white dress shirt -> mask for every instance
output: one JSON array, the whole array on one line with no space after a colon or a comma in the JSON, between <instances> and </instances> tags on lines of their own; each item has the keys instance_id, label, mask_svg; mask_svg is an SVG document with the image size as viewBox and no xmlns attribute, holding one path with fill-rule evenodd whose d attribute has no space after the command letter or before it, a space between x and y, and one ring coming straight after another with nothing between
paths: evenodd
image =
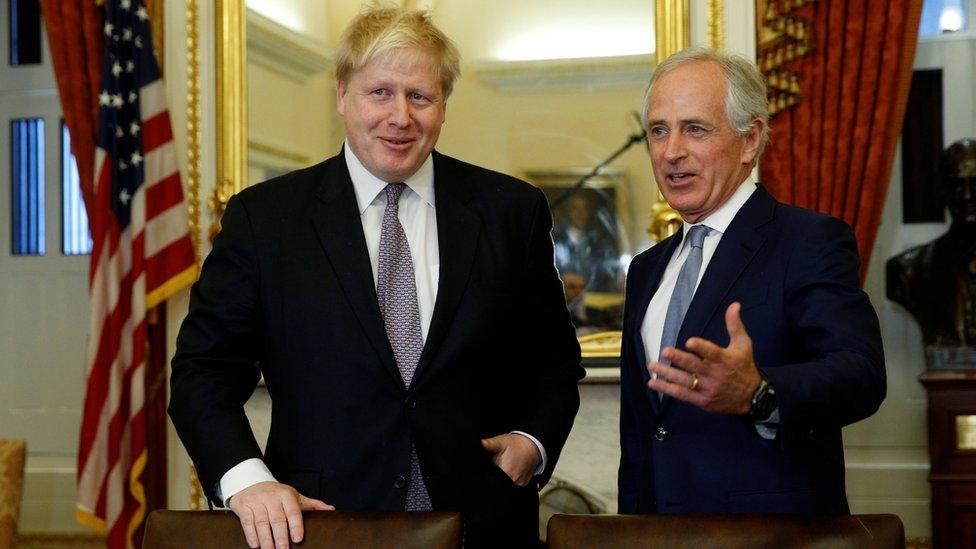
<instances>
[{"instance_id":1,"label":"white dress shirt","mask_svg":"<svg viewBox=\"0 0 976 549\"><path fill-rule=\"evenodd\" d=\"M406 235L414 268L422 339L426 342L436 300L439 277L439 251L435 203L433 158L429 156L416 173L404 181L406 186L398 202L398 218ZM385 189L387 183L371 174L352 151L347 142L344 146L345 159L354 188L373 274L374 288L378 281L378 264L383 215L387 204ZM227 500L236 493L258 482L276 480L261 458L251 458L240 463L229 470L221 477L217 494L227 506ZM544 470L547 458L545 450L536 438L524 432L513 431L530 439L540 451L542 462L535 472L539 474Z\"/></svg>"},{"instance_id":2,"label":"white dress shirt","mask_svg":"<svg viewBox=\"0 0 976 549\"><path fill-rule=\"evenodd\" d=\"M669 260L657 290L650 301L641 326L641 335L646 358L649 363L658 361L661 348L661 341L667 312L680 270L690 252L690 243L684 238L676 251ZM758 187L751 177L744 180L729 199L711 214L696 224L706 226L708 230L702 246L702 264L694 286L695 292L721 240L735 216ZM759 434L767 439L775 439L775 427L779 417L777 408L769 419L755 423ZM693 225L683 222L683 234L687 234Z\"/></svg>"},{"instance_id":3,"label":"white dress shirt","mask_svg":"<svg viewBox=\"0 0 976 549\"><path fill-rule=\"evenodd\" d=\"M646 359L650 362L658 361L665 318L680 270L690 252L690 242L684 238L676 251L669 260L657 290L650 301L641 326L641 333ZM702 263L694 287L696 292L699 283L724 233L739 210L757 188L757 184L747 177L729 199L710 215L697 224L704 225L709 229L704 240L702 250ZM687 234L693 225L683 222L683 234Z\"/></svg>"}]
</instances>

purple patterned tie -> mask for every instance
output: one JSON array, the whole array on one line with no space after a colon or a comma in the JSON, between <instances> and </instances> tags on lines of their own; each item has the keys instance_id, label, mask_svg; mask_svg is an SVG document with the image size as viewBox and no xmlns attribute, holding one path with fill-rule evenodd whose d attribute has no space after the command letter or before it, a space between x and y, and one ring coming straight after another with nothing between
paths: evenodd
<instances>
[{"instance_id":1,"label":"purple patterned tie","mask_svg":"<svg viewBox=\"0 0 976 549\"><path fill-rule=\"evenodd\" d=\"M405 384L409 388L423 348L423 343L413 264L407 239L403 228L398 218L398 201L405 187L405 183L390 183L385 188L387 203L384 213L380 239L377 292L380 309L383 316L387 335L393 350L397 365ZM411 446L411 467L405 507L407 511L430 511L432 506L423 478L415 446Z\"/></svg>"}]
</instances>

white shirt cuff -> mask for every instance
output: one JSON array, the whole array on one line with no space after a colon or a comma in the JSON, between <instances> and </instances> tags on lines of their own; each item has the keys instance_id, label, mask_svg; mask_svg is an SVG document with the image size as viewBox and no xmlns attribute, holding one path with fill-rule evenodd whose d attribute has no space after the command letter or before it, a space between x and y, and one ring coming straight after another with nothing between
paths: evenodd
<instances>
[{"instance_id":1,"label":"white shirt cuff","mask_svg":"<svg viewBox=\"0 0 976 549\"><path fill-rule=\"evenodd\" d=\"M524 436L534 443L541 455L541 462L534 473L534 475L540 475L546 469L547 459L547 454L543 446L540 441L528 433L520 431L512 431L512 434L518 434Z\"/></svg>"},{"instance_id":2,"label":"white shirt cuff","mask_svg":"<svg viewBox=\"0 0 976 549\"><path fill-rule=\"evenodd\" d=\"M255 484L265 481L277 482L264 462L258 458L250 458L234 466L221 477L218 487L217 497L221 499L225 508L228 506L228 500L237 493Z\"/></svg>"}]
</instances>

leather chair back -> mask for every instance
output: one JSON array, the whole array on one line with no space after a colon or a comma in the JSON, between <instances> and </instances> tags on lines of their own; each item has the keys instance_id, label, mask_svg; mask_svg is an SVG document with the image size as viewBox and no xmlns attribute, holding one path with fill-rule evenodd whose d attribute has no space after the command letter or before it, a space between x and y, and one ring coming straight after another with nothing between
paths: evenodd
<instances>
[{"instance_id":1,"label":"leather chair back","mask_svg":"<svg viewBox=\"0 0 976 549\"><path fill-rule=\"evenodd\" d=\"M808 517L779 515L628 515L555 515L548 523L548 549L567 549L601 547L695 549L827 547L834 549L905 549L904 525L896 515L863 515Z\"/></svg>"},{"instance_id":2,"label":"leather chair back","mask_svg":"<svg viewBox=\"0 0 976 549\"><path fill-rule=\"evenodd\" d=\"M301 547L312 548L324 547L366 549L385 547L412 548L460 548L462 533L462 521L459 513L436 512L429 513L334 511L333 512L304 512L305 537ZM143 543L143 549L183 549L189 547L200 549L239 549L248 547L238 519L231 511L171 511L157 510L148 516Z\"/></svg>"}]
</instances>

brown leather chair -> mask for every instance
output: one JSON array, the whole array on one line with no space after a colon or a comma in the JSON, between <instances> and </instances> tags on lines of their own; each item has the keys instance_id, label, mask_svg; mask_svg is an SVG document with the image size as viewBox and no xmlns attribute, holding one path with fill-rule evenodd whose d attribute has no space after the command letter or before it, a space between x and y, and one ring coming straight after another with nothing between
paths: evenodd
<instances>
[{"instance_id":1,"label":"brown leather chair","mask_svg":"<svg viewBox=\"0 0 976 549\"><path fill-rule=\"evenodd\" d=\"M774 515L649 515L628 516L610 515L555 515L548 523L548 549L656 547L700 549L711 548L773 548L828 547L832 549L854 548L859 549L905 549L904 525L896 515L885 514L820 517L809 517Z\"/></svg>"},{"instance_id":2,"label":"brown leather chair","mask_svg":"<svg viewBox=\"0 0 976 549\"><path fill-rule=\"evenodd\" d=\"M0 439L0 549L7 549L13 546L16 535L23 487L26 446L24 440L14 440Z\"/></svg>"},{"instance_id":3,"label":"brown leather chair","mask_svg":"<svg viewBox=\"0 0 976 549\"><path fill-rule=\"evenodd\" d=\"M462 521L459 513L436 512L424 513L400 513L336 511L332 512L304 512L305 537L299 547L318 548L345 548L366 549L384 547L413 548L460 548L462 533ZM171 511L157 510L148 516L142 549L184 549L190 547L198 549L232 549L248 548L238 518L230 511Z\"/></svg>"}]
</instances>

